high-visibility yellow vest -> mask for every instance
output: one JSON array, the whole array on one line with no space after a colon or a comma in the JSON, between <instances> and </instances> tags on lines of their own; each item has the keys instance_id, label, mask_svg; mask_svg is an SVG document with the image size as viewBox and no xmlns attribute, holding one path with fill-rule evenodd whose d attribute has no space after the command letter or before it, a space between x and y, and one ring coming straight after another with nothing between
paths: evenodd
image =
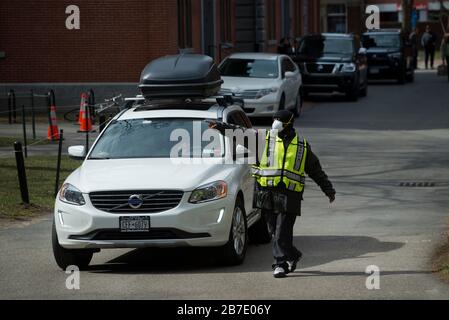
<instances>
[{"instance_id":1,"label":"high-visibility yellow vest","mask_svg":"<svg viewBox=\"0 0 449 320\"><path fill-rule=\"evenodd\" d=\"M282 179L287 189L297 192L303 192L305 181L305 164L307 153L307 143L305 139L299 141L297 133L285 150L283 140L276 135L270 134L270 130L267 134L265 148L259 166L253 166L252 173L258 183L263 187L276 187Z\"/></svg>"}]
</instances>

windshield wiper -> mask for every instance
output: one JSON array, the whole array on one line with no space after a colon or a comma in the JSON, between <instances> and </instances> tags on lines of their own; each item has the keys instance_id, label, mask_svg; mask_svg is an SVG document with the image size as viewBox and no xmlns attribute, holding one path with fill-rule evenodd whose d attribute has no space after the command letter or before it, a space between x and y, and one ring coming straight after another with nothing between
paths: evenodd
<instances>
[{"instance_id":1,"label":"windshield wiper","mask_svg":"<svg viewBox=\"0 0 449 320\"><path fill-rule=\"evenodd\" d=\"M90 157L87 159L92 160L100 160L111 159L108 157Z\"/></svg>"}]
</instances>

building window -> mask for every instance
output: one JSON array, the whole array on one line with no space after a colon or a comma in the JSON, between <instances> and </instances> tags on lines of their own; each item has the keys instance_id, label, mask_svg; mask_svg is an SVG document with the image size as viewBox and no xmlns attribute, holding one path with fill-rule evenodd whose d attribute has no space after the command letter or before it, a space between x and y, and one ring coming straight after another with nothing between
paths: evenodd
<instances>
[{"instance_id":1,"label":"building window","mask_svg":"<svg viewBox=\"0 0 449 320\"><path fill-rule=\"evenodd\" d=\"M347 28L346 5L344 4L328 4L327 7L327 18L328 32L345 33L346 33Z\"/></svg>"},{"instance_id":2,"label":"building window","mask_svg":"<svg viewBox=\"0 0 449 320\"><path fill-rule=\"evenodd\" d=\"M224 43L228 43L232 42L232 0L221 0L220 3L220 11L221 33L221 42Z\"/></svg>"},{"instance_id":3,"label":"building window","mask_svg":"<svg viewBox=\"0 0 449 320\"><path fill-rule=\"evenodd\" d=\"M275 40L276 38L276 1L274 0L267 0L267 24L268 28L267 32L268 40Z\"/></svg>"},{"instance_id":4,"label":"building window","mask_svg":"<svg viewBox=\"0 0 449 320\"><path fill-rule=\"evenodd\" d=\"M178 45L180 49L187 48L192 48L192 15L191 0L178 0Z\"/></svg>"},{"instance_id":5,"label":"building window","mask_svg":"<svg viewBox=\"0 0 449 320\"><path fill-rule=\"evenodd\" d=\"M380 21L383 22L398 22L399 20L399 16L398 12L380 12Z\"/></svg>"}]
</instances>

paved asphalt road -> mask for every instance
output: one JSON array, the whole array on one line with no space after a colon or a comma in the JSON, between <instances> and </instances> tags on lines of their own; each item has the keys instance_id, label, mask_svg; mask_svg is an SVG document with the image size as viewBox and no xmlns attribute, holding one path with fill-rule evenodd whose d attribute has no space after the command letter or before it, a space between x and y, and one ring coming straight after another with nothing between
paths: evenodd
<instances>
[{"instance_id":1,"label":"paved asphalt road","mask_svg":"<svg viewBox=\"0 0 449 320\"><path fill-rule=\"evenodd\" d=\"M250 246L245 264L235 267L222 267L215 264L207 250L121 250L103 251L94 257L90 270L81 273L81 290L66 290L65 285L66 274L58 269L52 257L50 241L50 215L31 225L0 230L0 298L28 298L101 299L105 298L192 299L222 298L227 299L417 299L449 299L449 285L443 283L431 272L430 257L446 228L449 209L449 84L432 73L418 73L414 84L400 85L385 83L370 84L368 96L355 103L320 97L308 103L307 111L297 125L310 142L337 189L337 201L330 207L326 199L312 182L308 181L302 216L296 224L294 242L305 253L299 270L285 279L274 279L270 270L271 260L270 245ZM370 264L380 267L380 290L368 290L365 286L366 277L365 270ZM435 187L400 187L400 182L434 182Z\"/></svg>"}]
</instances>

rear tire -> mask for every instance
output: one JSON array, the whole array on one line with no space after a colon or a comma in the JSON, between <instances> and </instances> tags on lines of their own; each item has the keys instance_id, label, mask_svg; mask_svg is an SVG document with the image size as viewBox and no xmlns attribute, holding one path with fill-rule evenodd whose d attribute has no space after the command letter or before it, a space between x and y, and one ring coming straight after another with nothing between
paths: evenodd
<instances>
[{"instance_id":1,"label":"rear tire","mask_svg":"<svg viewBox=\"0 0 449 320\"><path fill-rule=\"evenodd\" d=\"M238 265L243 263L245 257L248 244L248 234L246 216L242 199L238 198L235 205L228 242L222 248L220 256L220 260L226 265Z\"/></svg>"},{"instance_id":2,"label":"rear tire","mask_svg":"<svg viewBox=\"0 0 449 320\"><path fill-rule=\"evenodd\" d=\"M252 243L261 244L265 244L270 243L271 239L272 239L272 235L269 230L266 217L263 213L261 213L261 217L249 230L249 236L250 240Z\"/></svg>"},{"instance_id":3,"label":"rear tire","mask_svg":"<svg viewBox=\"0 0 449 320\"><path fill-rule=\"evenodd\" d=\"M62 247L59 243L55 226L55 222L53 220L52 233L52 245L54 257L58 266L63 270L66 270L68 266L73 265L77 266L81 271L87 268L93 256L94 251L87 249L66 249Z\"/></svg>"}]
</instances>

